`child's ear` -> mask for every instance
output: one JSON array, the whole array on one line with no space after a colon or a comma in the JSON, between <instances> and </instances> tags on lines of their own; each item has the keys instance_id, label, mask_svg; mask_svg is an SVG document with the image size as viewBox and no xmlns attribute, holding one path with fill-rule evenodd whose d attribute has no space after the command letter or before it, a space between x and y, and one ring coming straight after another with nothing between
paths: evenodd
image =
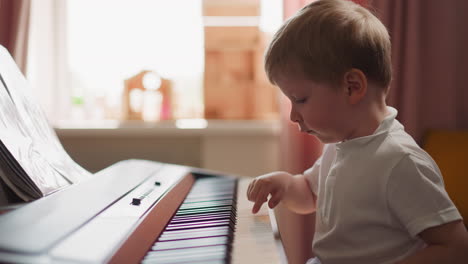
<instances>
[{"instance_id":1,"label":"child's ear","mask_svg":"<svg viewBox=\"0 0 468 264\"><path fill-rule=\"evenodd\" d=\"M367 79L365 75L361 70L352 68L344 74L344 83L345 91L348 97L348 101L352 104L357 104L364 97L367 92L368 84Z\"/></svg>"}]
</instances>

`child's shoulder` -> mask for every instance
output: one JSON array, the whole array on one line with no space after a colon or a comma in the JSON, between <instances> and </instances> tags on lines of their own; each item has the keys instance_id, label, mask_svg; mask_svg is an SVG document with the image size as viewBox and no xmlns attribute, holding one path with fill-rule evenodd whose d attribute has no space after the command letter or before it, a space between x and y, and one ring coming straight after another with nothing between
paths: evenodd
<instances>
[{"instance_id":1,"label":"child's shoulder","mask_svg":"<svg viewBox=\"0 0 468 264\"><path fill-rule=\"evenodd\" d=\"M415 170L419 171L423 168L429 169L437 174L441 173L440 172L435 162L429 154L417 144L413 138L403 130L392 133L390 133L387 139L384 147L393 155L397 156L399 161L396 164L399 169L410 170Z\"/></svg>"}]
</instances>

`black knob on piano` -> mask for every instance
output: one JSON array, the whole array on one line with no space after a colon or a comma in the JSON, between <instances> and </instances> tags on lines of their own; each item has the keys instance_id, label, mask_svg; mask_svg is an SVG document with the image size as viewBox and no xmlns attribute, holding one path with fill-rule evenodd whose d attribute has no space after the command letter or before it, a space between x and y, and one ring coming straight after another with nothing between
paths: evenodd
<instances>
[{"instance_id":1,"label":"black knob on piano","mask_svg":"<svg viewBox=\"0 0 468 264\"><path fill-rule=\"evenodd\" d=\"M141 203L141 198L133 198L132 201L132 205L140 205Z\"/></svg>"}]
</instances>

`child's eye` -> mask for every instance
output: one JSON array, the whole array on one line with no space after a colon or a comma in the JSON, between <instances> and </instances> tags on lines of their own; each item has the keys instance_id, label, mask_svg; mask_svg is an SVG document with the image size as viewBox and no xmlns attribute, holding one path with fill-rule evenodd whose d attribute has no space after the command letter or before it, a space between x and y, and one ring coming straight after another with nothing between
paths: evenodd
<instances>
[{"instance_id":1,"label":"child's eye","mask_svg":"<svg viewBox=\"0 0 468 264\"><path fill-rule=\"evenodd\" d=\"M294 102L300 104L305 103L306 99L307 98L302 98L300 99L295 99Z\"/></svg>"}]
</instances>

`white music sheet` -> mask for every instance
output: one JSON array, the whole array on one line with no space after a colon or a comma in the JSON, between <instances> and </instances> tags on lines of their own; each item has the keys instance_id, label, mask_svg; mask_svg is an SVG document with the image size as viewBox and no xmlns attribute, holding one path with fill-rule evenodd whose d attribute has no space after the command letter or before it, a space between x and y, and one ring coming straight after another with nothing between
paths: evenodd
<instances>
[{"instance_id":1,"label":"white music sheet","mask_svg":"<svg viewBox=\"0 0 468 264\"><path fill-rule=\"evenodd\" d=\"M2 175L5 182L22 198L29 201L31 197L36 198L34 194L28 193L36 187L41 191L42 195L46 195L71 184L91 176L91 174L73 161L62 147L54 131L49 125L45 116L37 103L33 100L28 83L5 48L0 47L0 139L3 144L3 155L2 165L8 164L15 175ZM15 159L8 159L8 155L5 150ZM20 179L14 177L24 177ZM28 181L27 176L32 182Z\"/></svg>"}]
</instances>

